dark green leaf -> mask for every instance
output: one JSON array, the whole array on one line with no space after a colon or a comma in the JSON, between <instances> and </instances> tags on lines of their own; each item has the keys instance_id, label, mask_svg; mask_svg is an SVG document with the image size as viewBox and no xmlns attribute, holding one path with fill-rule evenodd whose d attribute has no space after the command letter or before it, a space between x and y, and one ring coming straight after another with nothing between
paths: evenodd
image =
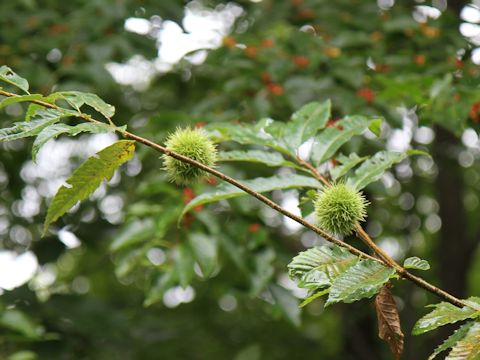
<instances>
[{"instance_id":1,"label":"dark green leaf","mask_svg":"<svg viewBox=\"0 0 480 360\"><path fill-rule=\"evenodd\" d=\"M253 150L241 151L235 150L237 151L220 152L218 157L218 161L241 161L257 163L265 164L265 165L273 167L286 166L301 170L305 169L301 167L292 162L285 160L281 154L258 150Z\"/></svg>"},{"instance_id":2,"label":"dark green leaf","mask_svg":"<svg viewBox=\"0 0 480 360\"><path fill-rule=\"evenodd\" d=\"M387 267L376 261L370 260L365 260L359 262L340 275L332 284L326 306L338 302L342 302L349 303L354 302L363 298L368 298L376 294L382 287L395 273L394 269Z\"/></svg>"},{"instance_id":3,"label":"dark green leaf","mask_svg":"<svg viewBox=\"0 0 480 360\"><path fill-rule=\"evenodd\" d=\"M335 123L335 126L329 127L324 130L318 135L315 138L312 150L312 162L316 165L318 165L332 157L342 145L349 141L353 136L362 134L367 129L371 122L371 120L362 116L352 116L350 117L346 117Z\"/></svg>"},{"instance_id":4,"label":"dark green leaf","mask_svg":"<svg viewBox=\"0 0 480 360\"><path fill-rule=\"evenodd\" d=\"M250 180L246 180L241 183L256 191L261 193L275 190L293 188L302 188L307 187L320 188L321 184L316 180L310 177L293 174L291 175L280 175L267 178L258 178ZM246 195L246 193L231 184L223 183L217 187L215 191L202 194L198 196L188 203L182 212L181 217L196 206L221 200Z\"/></svg>"},{"instance_id":5,"label":"dark green leaf","mask_svg":"<svg viewBox=\"0 0 480 360\"><path fill-rule=\"evenodd\" d=\"M180 285L185 288L190 284L193 278L194 274L194 259L190 249L186 244L180 244L176 247L174 255L175 268Z\"/></svg>"},{"instance_id":6,"label":"dark green leaf","mask_svg":"<svg viewBox=\"0 0 480 360\"><path fill-rule=\"evenodd\" d=\"M69 187L63 186L57 192L48 209L44 225L44 234L51 223L55 221L69 210L77 202L86 198L105 180L110 180L113 175L115 170L122 164L132 158L135 150L135 141L121 140L107 147L85 161L72 175L67 181Z\"/></svg>"},{"instance_id":7,"label":"dark green leaf","mask_svg":"<svg viewBox=\"0 0 480 360\"><path fill-rule=\"evenodd\" d=\"M267 286L273 277L275 272L274 268L273 263L275 259L275 253L272 249L268 248L258 254L256 254L254 259L255 265L255 272L251 274L251 282L252 284L250 294L253 297L258 296L263 289Z\"/></svg>"},{"instance_id":8,"label":"dark green leaf","mask_svg":"<svg viewBox=\"0 0 480 360\"><path fill-rule=\"evenodd\" d=\"M156 234L156 230L154 222L150 219L146 219L144 220L136 220L130 223L117 233L115 238L110 247L110 251L115 252L131 246L140 242L143 242L148 239L154 237Z\"/></svg>"},{"instance_id":9,"label":"dark green leaf","mask_svg":"<svg viewBox=\"0 0 480 360\"><path fill-rule=\"evenodd\" d=\"M173 286L176 280L175 272L170 269L169 271L158 276L153 284L148 291L148 293L144 302L144 306L149 306L157 302L162 300L163 296L168 289Z\"/></svg>"},{"instance_id":10,"label":"dark green leaf","mask_svg":"<svg viewBox=\"0 0 480 360\"><path fill-rule=\"evenodd\" d=\"M11 70L9 67L5 66L1 66L0 69L0 80L6 82L19 88L25 92L28 93L29 85L27 80L21 77Z\"/></svg>"},{"instance_id":11,"label":"dark green leaf","mask_svg":"<svg viewBox=\"0 0 480 360\"><path fill-rule=\"evenodd\" d=\"M217 262L217 244L215 239L207 237L206 235L199 233L193 233L189 235L189 243L193 252L194 258L198 263L202 271L204 278L209 278L216 266Z\"/></svg>"},{"instance_id":12,"label":"dark green leaf","mask_svg":"<svg viewBox=\"0 0 480 360\"><path fill-rule=\"evenodd\" d=\"M0 326L10 329L19 333L23 335L28 338L34 339L39 338L43 335L44 331L42 327L38 325L24 313L18 310L14 309L9 309L0 314Z\"/></svg>"},{"instance_id":13,"label":"dark green leaf","mask_svg":"<svg viewBox=\"0 0 480 360\"><path fill-rule=\"evenodd\" d=\"M428 270L430 269L430 265L427 260L423 260L417 257L412 257L405 259L403 266L405 268L415 269L422 270Z\"/></svg>"}]
</instances>

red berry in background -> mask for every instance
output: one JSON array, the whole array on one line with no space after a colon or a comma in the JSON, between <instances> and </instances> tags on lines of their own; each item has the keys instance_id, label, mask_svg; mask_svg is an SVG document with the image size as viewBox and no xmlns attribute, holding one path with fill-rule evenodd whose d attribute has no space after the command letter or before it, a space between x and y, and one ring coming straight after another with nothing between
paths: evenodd
<instances>
[{"instance_id":1,"label":"red berry in background","mask_svg":"<svg viewBox=\"0 0 480 360\"><path fill-rule=\"evenodd\" d=\"M293 59L294 64L301 68L304 68L308 66L309 64L309 60L307 57L303 56L295 56Z\"/></svg>"},{"instance_id":2,"label":"red berry in background","mask_svg":"<svg viewBox=\"0 0 480 360\"><path fill-rule=\"evenodd\" d=\"M223 39L223 45L229 48L234 48L236 45L237 44L235 39L232 37L228 36Z\"/></svg>"},{"instance_id":3,"label":"red berry in background","mask_svg":"<svg viewBox=\"0 0 480 360\"><path fill-rule=\"evenodd\" d=\"M212 185L217 185L218 182L216 177L212 175L213 176L210 176L205 179L207 183L207 184Z\"/></svg>"},{"instance_id":4,"label":"red berry in background","mask_svg":"<svg viewBox=\"0 0 480 360\"><path fill-rule=\"evenodd\" d=\"M260 231L261 225L257 223L253 223L251 224L250 224L248 228L249 232L254 233L256 233L259 229Z\"/></svg>"},{"instance_id":5,"label":"red berry in background","mask_svg":"<svg viewBox=\"0 0 480 360\"><path fill-rule=\"evenodd\" d=\"M366 100L367 103L371 103L373 102L375 98L375 94L374 93L370 88L366 87L362 88L357 91L357 96L358 96Z\"/></svg>"},{"instance_id":6,"label":"red berry in background","mask_svg":"<svg viewBox=\"0 0 480 360\"><path fill-rule=\"evenodd\" d=\"M274 41L271 39L263 39L261 42L261 47L264 48L269 48L274 46Z\"/></svg>"},{"instance_id":7,"label":"red berry in background","mask_svg":"<svg viewBox=\"0 0 480 360\"><path fill-rule=\"evenodd\" d=\"M267 88L270 93L277 96L282 96L284 93L284 89L282 85L274 83L272 83L267 85Z\"/></svg>"},{"instance_id":8,"label":"red berry in background","mask_svg":"<svg viewBox=\"0 0 480 360\"><path fill-rule=\"evenodd\" d=\"M464 62L460 59L455 59L455 67L458 69L463 69L464 65Z\"/></svg>"},{"instance_id":9,"label":"red berry in background","mask_svg":"<svg viewBox=\"0 0 480 360\"><path fill-rule=\"evenodd\" d=\"M390 66L386 64L375 64L375 71L379 73L388 73L390 70Z\"/></svg>"},{"instance_id":10,"label":"red berry in background","mask_svg":"<svg viewBox=\"0 0 480 360\"><path fill-rule=\"evenodd\" d=\"M480 102L475 102L472 106L469 113L469 116L474 123L480 123Z\"/></svg>"},{"instance_id":11,"label":"red berry in background","mask_svg":"<svg viewBox=\"0 0 480 360\"><path fill-rule=\"evenodd\" d=\"M300 10L297 14L298 17L305 20L310 20L314 18L315 16L315 14L313 10L311 9L302 9L304 10Z\"/></svg>"},{"instance_id":12,"label":"red berry in background","mask_svg":"<svg viewBox=\"0 0 480 360\"><path fill-rule=\"evenodd\" d=\"M207 124L204 122L199 122L195 124L194 127L195 128L202 128Z\"/></svg>"},{"instance_id":13,"label":"red berry in background","mask_svg":"<svg viewBox=\"0 0 480 360\"><path fill-rule=\"evenodd\" d=\"M423 55L415 55L414 60L414 62L415 64L420 66L425 64L426 62L426 57Z\"/></svg>"},{"instance_id":14,"label":"red berry in background","mask_svg":"<svg viewBox=\"0 0 480 360\"><path fill-rule=\"evenodd\" d=\"M195 196L195 194L192 188L188 187L187 187L183 189L183 198L184 204L188 204Z\"/></svg>"},{"instance_id":15,"label":"red berry in background","mask_svg":"<svg viewBox=\"0 0 480 360\"><path fill-rule=\"evenodd\" d=\"M268 72L264 72L261 74L261 78L264 83L268 84L272 82L271 76Z\"/></svg>"},{"instance_id":16,"label":"red berry in background","mask_svg":"<svg viewBox=\"0 0 480 360\"><path fill-rule=\"evenodd\" d=\"M247 46L244 51L247 57L252 58L256 58L257 54L257 48L254 46Z\"/></svg>"}]
</instances>

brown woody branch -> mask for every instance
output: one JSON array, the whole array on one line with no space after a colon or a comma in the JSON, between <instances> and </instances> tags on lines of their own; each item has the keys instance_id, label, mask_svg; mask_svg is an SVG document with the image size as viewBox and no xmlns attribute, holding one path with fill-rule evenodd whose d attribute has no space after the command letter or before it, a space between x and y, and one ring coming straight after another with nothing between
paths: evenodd
<instances>
[{"instance_id":1,"label":"brown woody branch","mask_svg":"<svg viewBox=\"0 0 480 360\"><path fill-rule=\"evenodd\" d=\"M137 141L166 155L196 167L216 177L229 183L254 197L276 211L288 217L312 231L321 236L326 240L341 247L345 248L352 253L360 257L380 262L387 266L394 268L403 278L407 279L430 292L459 307L469 306L461 300L418 277L410 273L398 264L374 244L363 229L356 229L359 236L371 247L374 245L373 249L379 258L374 257L365 253L358 249L332 236L323 230L313 224L283 208L265 196L259 193L238 181L219 171L209 167L188 157L182 155L149 140L124 130L116 130L124 137ZM326 185L330 185L328 181L322 176L318 172L315 168L303 160L299 159L299 163L309 169L316 178ZM58 105L39 100L32 100L31 102L48 108L60 110ZM96 123L100 122L91 117L90 115L79 112L78 116L86 121ZM0 95L8 97L20 96L0 89Z\"/></svg>"}]
</instances>

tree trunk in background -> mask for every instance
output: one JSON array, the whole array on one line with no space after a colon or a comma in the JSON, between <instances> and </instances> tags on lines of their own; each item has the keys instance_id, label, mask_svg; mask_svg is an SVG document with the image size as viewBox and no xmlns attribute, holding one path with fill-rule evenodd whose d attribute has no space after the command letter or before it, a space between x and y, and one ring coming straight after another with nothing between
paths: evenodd
<instances>
[{"instance_id":1,"label":"tree trunk in background","mask_svg":"<svg viewBox=\"0 0 480 360\"><path fill-rule=\"evenodd\" d=\"M440 216L442 223L438 248L439 256L438 272L442 288L459 297L465 297L467 274L474 254L472 250L472 243L467 234L465 212L463 203L464 187L462 175L463 171L458 162L457 157L459 141L453 134L446 130L435 126L436 138L433 150L436 163L438 167L438 174L436 181L437 198L440 206Z\"/></svg>"}]
</instances>

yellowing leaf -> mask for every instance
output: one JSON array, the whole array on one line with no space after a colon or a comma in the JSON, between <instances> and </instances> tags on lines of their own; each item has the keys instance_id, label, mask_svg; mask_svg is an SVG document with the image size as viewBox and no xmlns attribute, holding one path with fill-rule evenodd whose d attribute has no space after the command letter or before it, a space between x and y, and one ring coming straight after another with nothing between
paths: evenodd
<instances>
[{"instance_id":1,"label":"yellowing leaf","mask_svg":"<svg viewBox=\"0 0 480 360\"><path fill-rule=\"evenodd\" d=\"M115 171L119 166L133 157L136 142L128 140L121 140L107 147L85 161L72 175L67 181L69 187L63 186L57 192L49 207L44 225L44 235L47 230L49 225L55 221L64 214L79 201L83 200L96 190L102 181L111 179Z\"/></svg>"}]
</instances>

